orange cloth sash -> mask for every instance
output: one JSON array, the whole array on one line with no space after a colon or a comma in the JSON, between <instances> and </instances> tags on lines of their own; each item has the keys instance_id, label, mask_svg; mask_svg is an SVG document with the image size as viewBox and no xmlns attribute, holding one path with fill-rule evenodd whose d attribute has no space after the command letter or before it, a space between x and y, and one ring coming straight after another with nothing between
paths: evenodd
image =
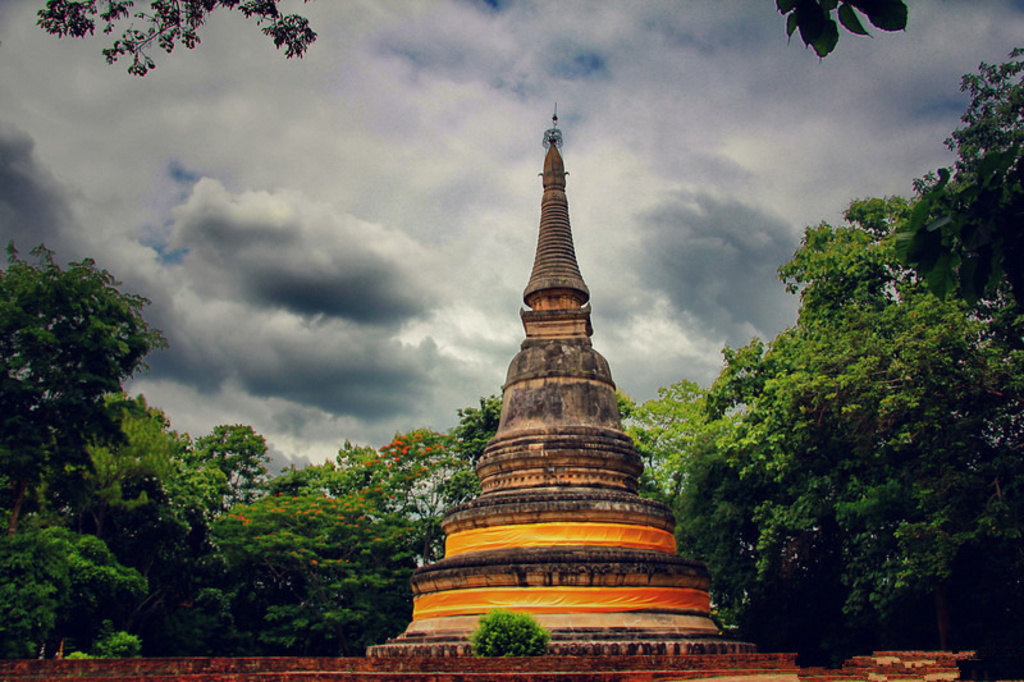
<instances>
[{"instance_id":1,"label":"orange cloth sash","mask_svg":"<svg viewBox=\"0 0 1024 682\"><path fill-rule=\"evenodd\" d=\"M515 524L473 529L451 533L446 540L445 556L449 557L469 552L510 548L571 545L593 545L626 547L676 553L676 542L672 533L649 526L608 523L580 522Z\"/></svg>"},{"instance_id":2,"label":"orange cloth sash","mask_svg":"<svg viewBox=\"0 0 1024 682\"><path fill-rule=\"evenodd\" d=\"M527 587L458 589L421 595L414 598L413 620L449 616L483 614L497 608L534 613L581 613L620 612L641 610L680 611L708 613L710 608L709 594L702 590L691 588L661 587L590 587L568 586L535 586Z\"/></svg>"}]
</instances>

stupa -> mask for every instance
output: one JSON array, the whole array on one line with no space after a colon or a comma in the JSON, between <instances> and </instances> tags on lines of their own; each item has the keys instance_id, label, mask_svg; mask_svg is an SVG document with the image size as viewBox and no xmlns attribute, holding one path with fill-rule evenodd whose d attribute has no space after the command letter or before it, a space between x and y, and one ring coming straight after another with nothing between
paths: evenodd
<instances>
[{"instance_id":1,"label":"stupa","mask_svg":"<svg viewBox=\"0 0 1024 682\"><path fill-rule=\"evenodd\" d=\"M550 653L557 655L753 653L753 645L725 640L709 615L709 573L702 562L677 556L672 513L666 505L636 495L642 464L632 442L622 429L615 389L607 361L592 346L590 295L577 264L565 191L566 181L556 114L553 127L546 132L540 226L536 254L521 313L526 336L506 375L499 428L476 466L483 492L476 498L447 512L442 525L446 536L445 558L417 570L411 582L414 598L413 620L403 634L385 644L369 648L370 657L471 655L469 637L483 614L497 608L531 613L552 634Z\"/></svg>"}]
</instances>

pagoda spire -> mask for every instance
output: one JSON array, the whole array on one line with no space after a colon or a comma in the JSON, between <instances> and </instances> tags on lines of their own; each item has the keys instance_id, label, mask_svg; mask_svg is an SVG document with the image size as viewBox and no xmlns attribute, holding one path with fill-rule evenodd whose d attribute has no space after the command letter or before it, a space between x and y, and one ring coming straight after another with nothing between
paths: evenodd
<instances>
[{"instance_id":1,"label":"pagoda spire","mask_svg":"<svg viewBox=\"0 0 1024 682\"><path fill-rule=\"evenodd\" d=\"M575 253L569 218L564 165L559 149L562 139L561 133L557 128L557 113L552 117L553 125L544 135L544 144L548 151L544 161L541 215L537 247L532 273L524 293L524 302L535 311L544 310L579 309L589 301L589 291L581 275Z\"/></svg>"},{"instance_id":2,"label":"pagoda spire","mask_svg":"<svg viewBox=\"0 0 1024 682\"><path fill-rule=\"evenodd\" d=\"M502 407L498 428L475 465L481 492L477 497L447 511L440 526L445 536L445 558L417 569L410 583L413 595L413 620L399 638L368 650L371 657L472 655L471 636L481 616L498 607L532 614L551 634L550 655L667 655L753 652L752 645L724 640L710 615L710 576L704 563L676 555L673 512L666 504L637 495L643 464L634 444L622 428L614 381L607 361L592 347L589 294L577 267L564 191L566 175L559 150L561 135L556 126L547 131L541 218L536 260L523 300L531 308L520 312L527 335L510 364L502 390Z\"/></svg>"}]
</instances>

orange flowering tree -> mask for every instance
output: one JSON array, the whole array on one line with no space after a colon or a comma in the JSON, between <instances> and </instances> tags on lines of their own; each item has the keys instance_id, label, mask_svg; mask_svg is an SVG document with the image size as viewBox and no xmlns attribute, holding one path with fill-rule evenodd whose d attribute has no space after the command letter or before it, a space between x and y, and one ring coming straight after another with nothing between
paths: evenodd
<instances>
[{"instance_id":1,"label":"orange flowering tree","mask_svg":"<svg viewBox=\"0 0 1024 682\"><path fill-rule=\"evenodd\" d=\"M397 435L391 442L378 449L346 443L333 462L287 471L265 484L270 494L245 505L237 505L214 525L214 535L228 569L232 618L238 630L236 652L270 654L359 655L366 646L400 633L411 617L410 577L417 564L432 561L444 554L440 520L445 509L477 493L479 484L469 463L455 453L450 436L423 429Z\"/></svg>"},{"instance_id":2,"label":"orange flowering tree","mask_svg":"<svg viewBox=\"0 0 1024 682\"><path fill-rule=\"evenodd\" d=\"M215 523L214 532L230 576L232 612L238 630L239 650L265 654L360 655L367 645L397 634L407 621L412 607L408 582L415 565L410 547L411 525L397 513L380 511L366 495L352 494L334 497L319 491L309 491L296 495L275 494L235 508Z\"/></svg>"},{"instance_id":3,"label":"orange flowering tree","mask_svg":"<svg viewBox=\"0 0 1024 682\"><path fill-rule=\"evenodd\" d=\"M397 434L391 442L376 450L346 446L338 455L338 481L345 491L359 492L377 511L398 514L409 523L420 561L426 564L443 556L443 539L440 527L441 518L446 509L468 499L479 492L479 482L470 464L457 455L450 436L420 428L405 434Z\"/></svg>"}]
</instances>

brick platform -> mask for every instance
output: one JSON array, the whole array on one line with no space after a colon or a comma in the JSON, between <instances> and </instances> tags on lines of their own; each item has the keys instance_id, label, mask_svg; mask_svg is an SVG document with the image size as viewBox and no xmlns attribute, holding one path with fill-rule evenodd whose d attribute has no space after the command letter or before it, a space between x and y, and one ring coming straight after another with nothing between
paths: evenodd
<instances>
[{"instance_id":1,"label":"brick platform","mask_svg":"<svg viewBox=\"0 0 1024 682\"><path fill-rule=\"evenodd\" d=\"M0 661L0 681L83 679L92 682L124 681L129 682L240 682L244 680L303 682L324 681L346 681L461 682L491 680L506 682L553 682L560 680L575 682L610 682L614 680L637 682L713 679L723 682L738 680L745 682L799 682L795 656L782 654L709 656L618 656L507 658L398 658L380 659L358 658L174 658L91 660Z\"/></svg>"},{"instance_id":2,"label":"brick platform","mask_svg":"<svg viewBox=\"0 0 1024 682\"><path fill-rule=\"evenodd\" d=\"M480 682L491 679L500 682L656 682L712 680L719 682L936 682L959 679L958 663L971 655L942 652L876 652L871 655L851 658L841 669L799 668L792 654L744 654L665 656L552 656L529 658L331 658L270 657L260 658L170 658L82 660L34 660L0 661L0 682L19 682L31 680L87 680L91 682L323 682L330 681L363 682L393 680L400 682Z\"/></svg>"}]
</instances>

